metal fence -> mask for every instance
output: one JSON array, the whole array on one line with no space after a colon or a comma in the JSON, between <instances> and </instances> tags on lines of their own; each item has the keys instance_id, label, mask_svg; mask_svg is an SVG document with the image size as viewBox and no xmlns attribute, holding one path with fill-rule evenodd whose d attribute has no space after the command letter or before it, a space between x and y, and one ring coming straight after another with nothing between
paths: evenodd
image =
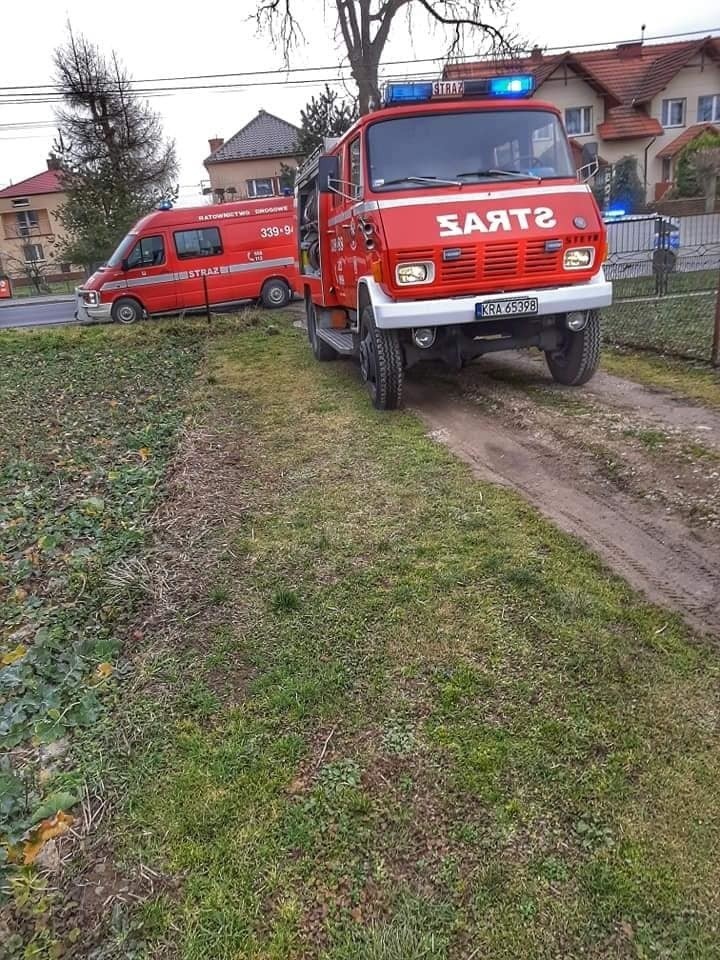
<instances>
[{"instance_id":1,"label":"metal fence","mask_svg":"<svg viewBox=\"0 0 720 960\"><path fill-rule=\"evenodd\" d=\"M717 323L716 306L720 276L720 213L673 218L653 214L639 216L608 224L608 256L605 266L606 277L614 282L614 305L604 313L604 335L608 341L627 346L653 350L689 359L717 362Z\"/></svg>"}]
</instances>

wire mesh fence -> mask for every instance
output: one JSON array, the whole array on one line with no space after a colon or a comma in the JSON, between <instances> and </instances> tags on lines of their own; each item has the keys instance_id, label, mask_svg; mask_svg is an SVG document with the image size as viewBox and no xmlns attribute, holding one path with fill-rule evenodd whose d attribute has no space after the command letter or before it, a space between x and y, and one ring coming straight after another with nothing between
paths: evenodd
<instances>
[{"instance_id":1,"label":"wire mesh fence","mask_svg":"<svg viewBox=\"0 0 720 960\"><path fill-rule=\"evenodd\" d=\"M608 257L605 267L606 276L613 281L613 306L604 313L604 336L608 341L625 346L653 350L692 360L713 361L713 344L718 340L716 306L720 277L720 213L697 216L670 218L656 215L640 216L608 224Z\"/></svg>"}]
</instances>

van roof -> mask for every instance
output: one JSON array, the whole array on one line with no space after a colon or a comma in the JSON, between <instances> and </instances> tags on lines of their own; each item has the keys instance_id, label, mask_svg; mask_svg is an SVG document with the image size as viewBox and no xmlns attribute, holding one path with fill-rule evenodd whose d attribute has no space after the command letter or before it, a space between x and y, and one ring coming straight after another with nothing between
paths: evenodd
<instances>
[{"instance_id":1,"label":"van roof","mask_svg":"<svg viewBox=\"0 0 720 960\"><path fill-rule=\"evenodd\" d=\"M138 233L151 228L168 227L189 224L198 224L250 218L276 212L290 212L293 208L293 196L288 197L273 197L191 207L179 207L166 210L155 210L143 218L132 228L131 233Z\"/></svg>"}]
</instances>

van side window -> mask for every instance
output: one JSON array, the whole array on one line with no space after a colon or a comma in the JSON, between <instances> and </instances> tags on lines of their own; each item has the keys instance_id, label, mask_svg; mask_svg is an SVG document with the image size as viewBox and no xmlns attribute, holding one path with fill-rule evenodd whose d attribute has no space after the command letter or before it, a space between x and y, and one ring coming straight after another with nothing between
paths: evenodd
<instances>
[{"instance_id":1,"label":"van side window","mask_svg":"<svg viewBox=\"0 0 720 960\"><path fill-rule=\"evenodd\" d=\"M127 259L128 269L143 267L156 266L162 264L165 260L164 238L160 235L156 236L143 237L133 248Z\"/></svg>"},{"instance_id":2,"label":"van side window","mask_svg":"<svg viewBox=\"0 0 720 960\"><path fill-rule=\"evenodd\" d=\"M354 198L360 197L362 192L362 171L360 141L359 135L349 146L348 150L349 162L349 169L351 188L351 193Z\"/></svg>"},{"instance_id":3,"label":"van side window","mask_svg":"<svg viewBox=\"0 0 720 960\"><path fill-rule=\"evenodd\" d=\"M185 259L218 255L223 252L219 229L215 227L180 231L174 233L174 238L178 259Z\"/></svg>"}]
</instances>

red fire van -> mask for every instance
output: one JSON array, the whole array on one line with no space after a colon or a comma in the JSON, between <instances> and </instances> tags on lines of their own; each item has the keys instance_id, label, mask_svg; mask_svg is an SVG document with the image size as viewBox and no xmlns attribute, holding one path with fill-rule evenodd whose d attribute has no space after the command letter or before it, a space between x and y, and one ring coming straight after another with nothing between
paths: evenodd
<instances>
[{"instance_id":1,"label":"red fire van","mask_svg":"<svg viewBox=\"0 0 720 960\"><path fill-rule=\"evenodd\" d=\"M79 320L110 320L131 324L146 315L175 313L250 300L259 300L267 307L283 307L299 287L295 238L295 222L292 197L279 197L192 208L160 209L141 219L122 241L105 266L96 271L77 292L77 315Z\"/></svg>"}]
</instances>

